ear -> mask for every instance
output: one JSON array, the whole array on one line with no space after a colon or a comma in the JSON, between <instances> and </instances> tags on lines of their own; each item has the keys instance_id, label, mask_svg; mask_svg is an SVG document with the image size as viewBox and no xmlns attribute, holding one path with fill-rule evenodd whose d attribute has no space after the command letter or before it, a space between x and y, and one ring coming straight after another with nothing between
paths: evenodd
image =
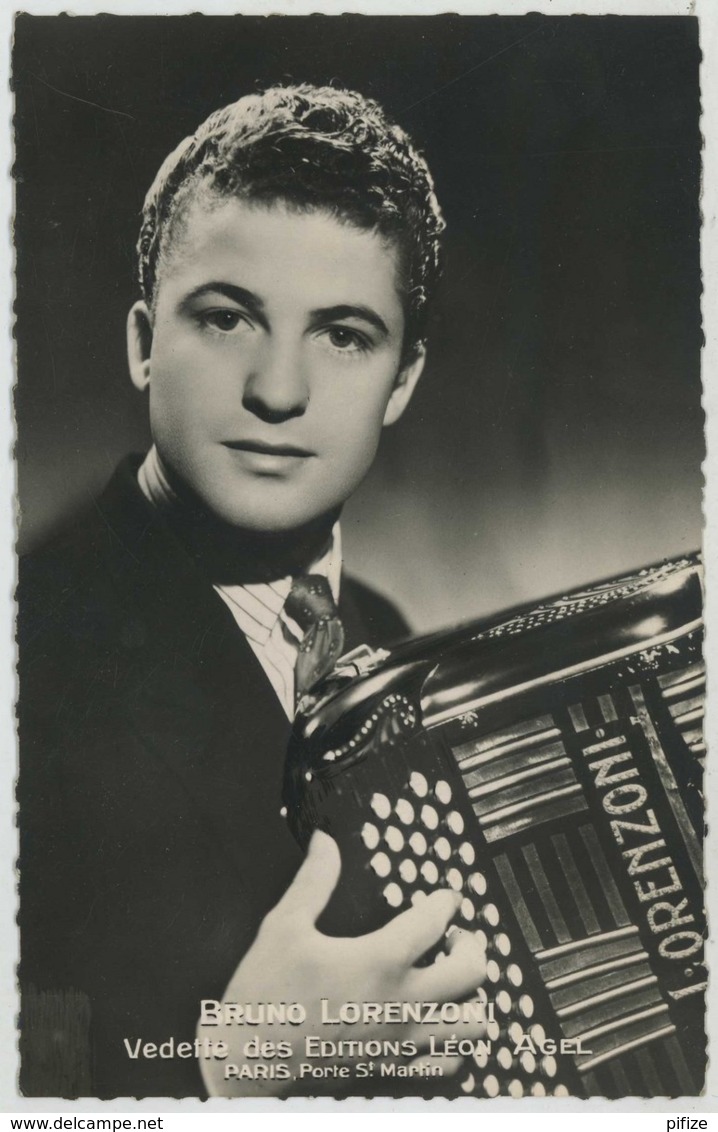
<instances>
[{"instance_id":1,"label":"ear","mask_svg":"<svg viewBox=\"0 0 718 1132\"><path fill-rule=\"evenodd\" d=\"M424 345L420 344L412 361L406 364L399 372L387 405L383 421L383 426L394 424L401 416L408 405L425 364L426 352Z\"/></svg>"},{"instance_id":2,"label":"ear","mask_svg":"<svg viewBox=\"0 0 718 1132\"><path fill-rule=\"evenodd\" d=\"M150 380L150 363L152 343L152 319L146 303L139 300L130 310L127 322L127 339L128 359L131 379L133 384L138 390L143 391L148 387Z\"/></svg>"}]
</instances>

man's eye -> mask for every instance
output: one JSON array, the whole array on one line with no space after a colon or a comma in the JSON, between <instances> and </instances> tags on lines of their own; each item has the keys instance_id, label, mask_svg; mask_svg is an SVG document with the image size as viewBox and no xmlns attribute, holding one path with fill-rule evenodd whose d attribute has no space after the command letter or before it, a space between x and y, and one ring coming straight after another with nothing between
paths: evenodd
<instances>
[{"instance_id":1,"label":"man's eye","mask_svg":"<svg viewBox=\"0 0 718 1132\"><path fill-rule=\"evenodd\" d=\"M229 332L235 329L239 324L242 317L241 312L227 308L220 308L201 312L200 316L200 320L203 325L212 327L214 329L225 332Z\"/></svg>"},{"instance_id":2,"label":"man's eye","mask_svg":"<svg viewBox=\"0 0 718 1132\"><path fill-rule=\"evenodd\" d=\"M337 326L335 327L329 327L326 332L327 337L330 343L334 348L345 352L364 351L368 349L368 341L358 332L346 327Z\"/></svg>"}]
</instances>

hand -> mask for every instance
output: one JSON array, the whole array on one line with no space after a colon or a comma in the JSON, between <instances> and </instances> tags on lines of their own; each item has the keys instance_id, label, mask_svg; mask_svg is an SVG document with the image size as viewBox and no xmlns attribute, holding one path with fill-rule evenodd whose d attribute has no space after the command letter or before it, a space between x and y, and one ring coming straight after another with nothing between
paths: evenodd
<instances>
[{"instance_id":1,"label":"hand","mask_svg":"<svg viewBox=\"0 0 718 1132\"><path fill-rule=\"evenodd\" d=\"M341 867L338 846L327 834L317 831L313 836L306 859L283 898L263 920L255 942L240 963L225 992L223 1003L301 1003L306 1009L307 1019L299 1026L199 1025L197 1035L227 1042L230 1052L226 1061L201 1061L202 1073L210 1095L237 1096L282 1096L296 1088L294 1077L301 1062L307 1062L304 1040L309 1034L336 1042L343 1039L413 1041L419 1054L427 1048L431 1036L440 1041L453 1035L460 1039L478 1039L486 1031L482 1021L431 1024L373 1022L327 1026L321 1022L320 1001L323 997L335 1006L342 1003L429 1002L461 1001L483 982L485 975L485 950L472 932L454 929L448 943L448 952L426 968L413 965L443 937L460 901L450 890L438 890L376 931L357 938L336 938L322 935L315 926L338 881ZM284 1061L291 1073L290 1080L255 1081L224 1079L224 1064L245 1062L243 1047L252 1038L271 1041L290 1040L295 1053ZM336 1079L324 1082L308 1079L312 1092L336 1091ZM441 1059L444 1074L457 1069L463 1059ZM330 1063L317 1059L315 1064L325 1066Z\"/></svg>"}]
</instances>

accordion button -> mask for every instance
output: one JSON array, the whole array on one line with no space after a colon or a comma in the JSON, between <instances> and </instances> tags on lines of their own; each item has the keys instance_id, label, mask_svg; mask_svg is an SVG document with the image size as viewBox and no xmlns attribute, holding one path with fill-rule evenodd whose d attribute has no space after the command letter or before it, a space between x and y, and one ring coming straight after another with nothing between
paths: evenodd
<instances>
[{"instance_id":1,"label":"accordion button","mask_svg":"<svg viewBox=\"0 0 718 1132\"><path fill-rule=\"evenodd\" d=\"M477 929L474 934L475 938L478 942L479 946L486 950L488 946L488 938L486 932L482 929Z\"/></svg>"},{"instance_id":2,"label":"accordion button","mask_svg":"<svg viewBox=\"0 0 718 1132\"><path fill-rule=\"evenodd\" d=\"M372 797L370 803L372 809L377 816L381 819L387 819L391 812L391 806L388 798L384 795L376 792Z\"/></svg>"},{"instance_id":3,"label":"accordion button","mask_svg":"<svg viewBox=\"0 0 718 1132\"><path fill-rule=\"evenodd\" d=\"M476 1048L473 1054L473 1059L476 1065L480 1069L485 1069L488 1063L488 1053L485 1042L483 1043L477 1048Z\"/></svg>"},{"instance_id":4,"label":"accordion button","mask_svg":"<svg viewBox=\"0 0 718 1132\"><path fill-rule=\"evenodd\" d=\"M421 808L421 820L425 827L431 830L435 830L438 826L438 814L433 806L426 804Z\"/></svg>"},{"instance_id":5,"label":"accordion button","mask_svg":"<svg viewBox=\"0 0 718 1132\"><path fill-rule=\"evenodd\" d=\"M524 1029L518 1021L512 1021L509 1026L508 1031L509 1036L512 1042L516 1046L521 1042L524 1036Z\"/></svg>"},{"instance_id":6,"label":"accordion button","mask_svg":"<svg viewBox=\"0 0 718 1132\"><path fill-rule=\"evenodd\" d=\"M389 826L385 831L384 837L389 848L394 852L400 852L404 846L404 838L399 829L393 826Z\"/></svg>"},{"instance_id":7,"label":"accordion button","mask_svg":"<svg viewBox=\"0 0 718 1132\"><path fill-rule=\"evenodd\" d=\"M391 871L391 863L389 857L383 852L378 852L371 859L370 864L372 868L379 877L385 877L389 875Z\"/></svg>"},{"instance_id":8,"label":"accordion button","mask_svg":"<svg viewBox=\"0 0 718 1132\"><path fill-rule=\"evenodd\" d=\"M501 1033L501 1029L498 1020L494 1019L488 1021L486 1027L486 1035L490 1042L498 1041Z\"/></svg>"},{"instance_id":9,"label":"accordion button","mask_svg":"<svg viewBox=\"0 0 718 1132\"><path fill-rule=\"evenodd\" d=\"M498 1096L500 1089L498 1079L492 1074L485 1076L483 1083L484 1090L487 1096L491 1098Z\"/></svg>"},{"instance_id":10,"label":"accordion button","mask_svg":"<svg viewBox=\"0 0 718 1132\"><path fill-rule=\"evenodd\" d=\"M424 891L418 890L411 894L411 902L412 906L415 906L421 902L421 901L426 899L427 895Z\"/></svg>"},{"instance_id":11,"label":"accordion button","mask_svg":"<svg viewBox=\"0 0 718 1132\"><path fill-rule=\"evenodd\" d=\"M538 1081L532 1085L531 1090L531 1094L536 1097L546 1097L546 1091L545 1087L542 1082Z\"/></svg>"},{"instance_id":12,"label":"accordion button","mask_svg":"<svg viewBox=\"0 0 718 1132\"><path fill-rule=\"evenodd\" d=\"M485 1007L488 1003L488 994L486 990L483 986L479 986L476 990L474 997L475 1001L484 1005Z\"/></svg>"},{"instance_id":13,"label":"accordion button","mask_svg":"<svg viewBox=\"0 0 718 1132\"><path fill-rule=\"evenodd\" d=\"M464 919L469 922L475 918L475 908L472 901L466 897L461 901L460 910L461 914Z\"/></svg>"},{"instance_id":14,"label":"accordion button","mask_svg":"<svg viewBox=\"0 0 718 1132\"><path fill-rule=\"evenodd\" d=\"M469 1073L466 1077L461 1083L461 1088L464 1093L469 1094L474 1090L475 1086L475 1080L472 1074Z\"/></svg>"},{"instance_id":15,"label":"accordion button","mask_svg":"<svg viewBox=\"0 0 718 1132\"><path fill-rule=\"evenodd\" d=\"M512 986L519 987L523 984L523 974L521 969L516 963L511 963L507 968L507 977Z\"/></svg>"},{"instance_id":16,"label":"accordion button","mask_svg":"<svg viewBox=\"0 0 718 1132\"><path fill-rule=\"evenodd\" d=\"M468 842L463 842L459 847L458 853L463 863L470 866L475 862L475 852L473 846Z\"/></svg>"},{"instance_id":17,"label":"accordion button","mask_svg":"<svg viewBox=\"0 0 718 1132\"><path fill-rule=\"evenodd\" d=\"M534 1012L534 1002L530 995L526 994L520 995L519 1004L519 1010L524 1017L528 1019L532 1017Z\"/></svg>"},{"instance_id":18,"label":"accordion button","mask_svg":"<svg viewBox=\"0 0 718 1132\"><path fill-rule=\"evenodd\" d=\"M434 794L442 805L448 805L452 798L452 792L449 783L444 780L439 780L436 784Z\"/></svg>"},{"instance_id":19,"label":"accordion button","mask_svg":"<svg viewBox=\"0 0 718 1132\"><path fill-rule=\"evenodd\" d=\"M511 1012L512 1004L512 1000L510 995L504 988L497 993L495 1002L498 1010L503 1014L507 1015Z\"/></svg>"},{"instance_id":20,"label":"accordion button","mask_svg":"<svg viewBox=\"0 0 718 1132\"><path fill-rule=\"evenodd\" d=\"M415 819L415 813L414 808L408 800L402 798L397 803L395 809L397 816L402 823L409 826Z\"/></svg>"},{"instance_id":21,"label":"accordion button","mask_svg":"<svg viewBox=\"0 0 718 1132\"><path fill-rule=\"evenodd\" d=\"M426 796L428 792L428 784L424 775L416 771L411 773L409 780L409 787L416 796L421 798Z\"/></svg>"},{"instance_id":22,"label":"accordion button","mask_svg":"<svg viewBox=\"0 0 718 1132\"><path fill-rule=\"evenodd\" d=\"M494 983L498 983L501 977L501 969L495 960L491 959L486 963L486 976L489 982Z\"/></svg>"},{"instance_id":23,"label":"accordion button","mask_svg":"<svg viewBox=\"0 0 718 1132\"><path fill-rule=\"evenodd\" d=\"M439 875L437 867L433 861L425 861L421 867L421 874L426 881L431 885L436 884L439 878Z\"/></svg>"},{"instance_id":24,"label":"accordion button","mask_svg":"<svg viewBox=\"0 0 718 1132\"><path fill-rule=\"evenodd\" d=\"M463 888L463 877L460 871L456 868L452 868L447 871L446 878L449 887L458 892Z\"/></svg>"},{"instance_id":25,"label":"accordion button","mask_svg":"<svg viewBox=\"0 0 718 1132\"><path fill-rule=\"evenodd\" d=\"M546 1033L544 1027L539 1023L535 1023L529 1029L529 1034L534 1045L535 1045L541 1048L546 1040Z\"/></svg>"},{"instance_id":26,"label":"accordion button","mask_svg":"<svg viewBox=\"0 0 718 1132\"><path fill-rule=\"evenodd\" d=\"M503 1070L508 1071L513 1066L513 1059L510 1051L507 1046L503 1046L498 1049L496 1056L498 1064Z\"/></svg>"},{"instance_id":27,"label":"accordion button","mask_svg":"<svg viewBox=\"0 0 718 1132\"><path fill-rule=\"evenodd\" d=\"M556 1075L558 1066L555 1058L551 1055L547 1055L541 1059L541 1069L543 1073L547 1078L551 1078Z\"/></svg>"},{"instance_id":28,"label":"accordion button","mask_svg":"<svg viewBox=\"0 0 718 1132\"><path fill-rule=\"evenodd\" d=\"M380 837L378 829L373 824L366 822L363 826L361 832L362 839L366 847L370 850L375 849L379 843Z\"/></svg>"},{"instance_id":29,"label":"accordion button","mask_svg":"<svg viewBox=\"0 0 718 1132\"><path fill-rule=\"evenodd\" d=\"M508 1085L508 1092L511 1097L520 1098L524 1096L524 1088L520 1080L516 1079L512 1079Z\"/></svg>"},{"instance_id":30,"label":"accordion button","mask_svg":"<svg viewBox=\"0 0 718 1132\"><path fill-rule=\"evenodd\" d=\"M530 1051L524 1051L520 1056L520 1065L524 1072L530 1075L534 1074L536 1070L536 1056Z\"/></svg>"},{"instance_id":31,"label":"accordion button","mask_svg":"<svg viewBox=\"0 0 718 1132\"><path fill-rule=\"evenodd\" d=\"M560 1084L555 1087L553 1091L553 1095L558 1097L561 1096L570 1096L569 1091L565 1085Z\"/></svg>"},{"instance_id":32,"label":"accordion button","mask_svg":"<svg viewBox=\"0 0 718 1132\"><path fill-rule=\"evenodd\" d=\"M388 903L392 907L397 908L402 904L404 899L402 890L399 885L394 882L390 882L384 889L384 896Z\"/></svg>"},{"instance_id":33,"label":"accordion button","mask_svg":"<svg viewBox=\"0 0 718 1132\"><path fill-rule=\"evenodd\" d=\"M464 821L461 815L458 811L451 811L447 817L447 824L452 833L458 836L462 834L464 830Z\"/></svg>"},{"instance_id":34,"label":"accordion button","mask_svg":"<svg viewBox=\"0 0 718 1132\"><path fill-rule=\"evenodd\" d=\"M474 893L482 897L486 892L486 880L482 873L476 872L471 875L469 879L469 884Z\"/></svg>"},{"instance_id":35,"label":"accordion button","mask_svg":"<svg viewBox=\"0 0 718 1132\"><path fill-rule=\"evenodd\" d=\"M420 831L416 831L409 837L409 844L413 852L418 856L423 856L427 851L428 846L425 836Z\"/></svg>"},{"instance_id":36,"label":"accordion button","mask_svg":"<svg viewBox=\"0 0 718 1132\"><path fill-rule=\"evenodd\" d=\"M501 956L506 957L511 953L511 942L507 934L502 932L496 934L493 940L493 945L496 950Z\"/></svg>"},{"instance_id":37,"label":"accordion button","mask_svg":"<svg viewBox=\"0 0 718 1132\"><path fill-rule=\"evenodd\" d=\"M406 883L411 884L416 880L418 873L416 865L412 859L405 859L400 862L399 869L399 873L402 880Z\"/></svg>"},{"instance_id":38,"label":"accordion button","mask_svg":"<svg viewBox=\"0 0 718 1132\"><path fill-rule=\"evenodd\" d=\"M500 918L496 905L489 903L483 907L482 912L483 918L490 927L494 927L498 926Z\"/></svg>"},{"instance_id":39,"label":"accordion button","mask_svg":"<svg viewBox=\"0 0 718 1132\"><path fill-rule=\"evenodd\" d=\"M451 847L449 841L444 837L439 837L434 844L434 851L441 861L448 861L451 855Z\"/></svg>"}]
</instances>

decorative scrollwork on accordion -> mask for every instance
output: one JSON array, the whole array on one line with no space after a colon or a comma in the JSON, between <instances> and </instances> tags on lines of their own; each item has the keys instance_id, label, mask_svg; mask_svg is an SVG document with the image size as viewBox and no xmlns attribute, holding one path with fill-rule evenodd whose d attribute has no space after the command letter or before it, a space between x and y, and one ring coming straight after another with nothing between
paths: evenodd
<instances>
[{"instance_id":1,"label":"decorative scrollwork on accordion","mask_svg":"<svg viewBox=\"0 0 718 1132\"><path fill-rule=\"evenodd\" d=\"M700 563L695 555L513 613L507 618L405 644L373 665L364 657L355 671L347 657L298 720L287 763L285 800L290 826L303 845L318 826L338 839L343 859L342 883L325 916L324 930L357 935L375 928L437 887L449 887L462 895L456 922L482 934L487 946L487 980L477 995L494 1011L485 1035L451 1089L480 1096L696 1095L702 1089L705 1068L702 855L703 681Z\"/></svg>"}]
</instances>

